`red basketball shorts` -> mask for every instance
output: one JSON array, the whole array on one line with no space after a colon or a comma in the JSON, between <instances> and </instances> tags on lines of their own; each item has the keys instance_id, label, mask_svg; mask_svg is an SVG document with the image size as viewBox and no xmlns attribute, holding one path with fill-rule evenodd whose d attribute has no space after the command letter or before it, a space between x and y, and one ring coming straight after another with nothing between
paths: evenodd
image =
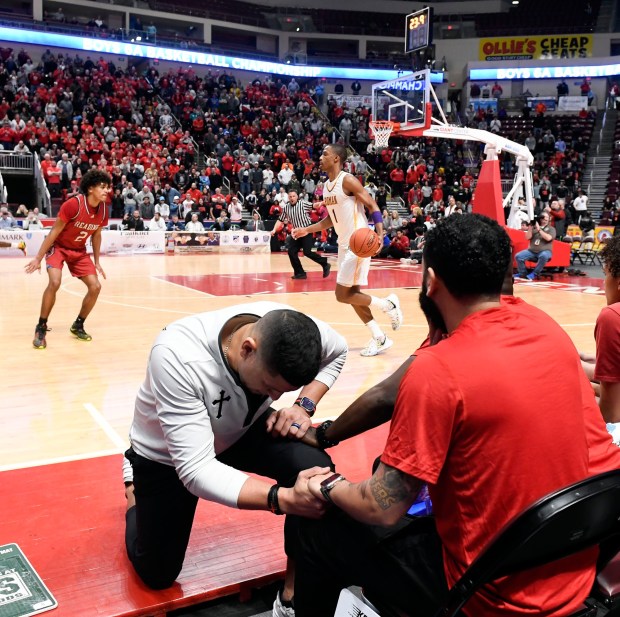
<instances>
[{"instance_id":1,"label":"red basketball shorts","mask_svg":"<svg viewBox=\"0 0 620 617\"><path fill-rule=\"evenodd\" d=\"M80 278L98 273L92 260L85 250L79 250L64 248L57 246L53 246L46 255L46 268L56 268L62 270L65 261L69 270L74 277Z\"/></svg>"}]
</instances>

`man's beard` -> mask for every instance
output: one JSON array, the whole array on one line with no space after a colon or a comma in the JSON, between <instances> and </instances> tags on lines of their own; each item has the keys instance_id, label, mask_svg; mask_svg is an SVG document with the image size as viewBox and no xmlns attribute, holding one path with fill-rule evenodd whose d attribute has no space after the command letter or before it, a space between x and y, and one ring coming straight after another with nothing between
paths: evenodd
<instances>
[{"instance_id":1,"label":"man's beard","mask_svg":"<svg viewBox=\"0 0 620 617\"><path fill-rule=\"evenodd\" d=\"M425 316L431 325L442 332L447 333L447 330L445 322L437 305L427 294L428 289L427 284L427 276L425 271L423 277L422 286L419 297L420 306Z\"/></svg>"}]
</instances>

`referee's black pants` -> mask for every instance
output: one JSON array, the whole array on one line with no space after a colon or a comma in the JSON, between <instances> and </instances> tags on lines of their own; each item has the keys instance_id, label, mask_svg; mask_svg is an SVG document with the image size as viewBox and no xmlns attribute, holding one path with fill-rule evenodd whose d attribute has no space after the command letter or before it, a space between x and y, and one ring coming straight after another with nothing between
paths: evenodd
<instances>
[{"instance_id":1,"label":"referee's black pants","mask_svg":"<svg viewBox=\"0 0 620 617\"><path fill-rule=\"evenodd\" d=\"M295 275L301 275L305 273L298 254L301 249L303 251L304 256L324 267L329 261L325 258L312 251L312 249L314 242L314 238L312 234L309 234L295 240L291 235L288 239L288 255Z\"/></svg>"},{"instance_id":2,"label":"referee's black pants","mask_svg":"<svg viewBox=\"0 0 620 617\"><path fill-rule=\"evenodd\" d=\"M138 574L145 584L154 589L163 589L171 586L181 571L191 531L198 498L187 490L179 479L174 467L154 462L137 454L131 448L125 453L133 468L136 505L127 511L125 541L128 556ZM273 438L265 429L265 421L272 410L268 410L246 433L238 442L216 457L219 461L240 470L272 478L279 484L286 487L292 487L300 471L315 466L334 468L330 458L324 451L297 441ZM298 535L299 516L286 516L284 528L285 553L295 560L298 550ZM265 512L265 516L273 516L270 512Z\"/></svg>"}]
</instances>

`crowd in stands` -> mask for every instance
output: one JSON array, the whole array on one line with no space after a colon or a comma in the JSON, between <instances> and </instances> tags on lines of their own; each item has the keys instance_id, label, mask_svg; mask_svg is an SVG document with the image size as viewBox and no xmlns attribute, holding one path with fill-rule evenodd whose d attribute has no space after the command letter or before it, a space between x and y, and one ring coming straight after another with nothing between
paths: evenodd
<instances>
[{"instance_id":1,"label":"crowd in stands","mask_svg":"<svg viewBox=\"0 0 620 617\"><path fill-rule=\"evenodd\" d=\"M353 148L345 169L360 178L384 212L386 236L385 256L400 256L407 240L415 251L416 230L429 228L438 217L469 210L477 172L484 155L477 144L430 138L411 139L393 138L388 148L377 152L368 131L369 109L362 106L352 109L332 98L322 109L315 104L322 84L266 76L243 85L230 73L207 70L200 76L191 68L183 67L160 74L155 67L140 75L134 68L124 71L107 59L45 52L36 66L25 50L0 49L0 146L20 153L36 152L40 156L42 172L53 198L59 201L76 194L82 174L94 167L107 171L114 180L109 213L127 229L180 229L185 226L224 230L241 225L256 211L256 220L277 220L292 188L314 204L313 219L318 220L326 215L322 202L323 181L317 161L324 146L336 140ZM592 116L553 116L542 112L511 116L482 109L461 119L470 126L494 131L528 146L535 156L534 185L537 212L548 209L561 237L567 223L579 224L588 205L581 178L593 122ZM410 215L394 222L386 209L389 197L402 198ZM502 163L505 178L512 177L512 157L505 155ZM617 201L606 211L613 224L617 224ZM317 245L330 246L327 233L317 239ZM284 227L278 239L285 242L287 231Z\"/></svg>"}]
</instances>

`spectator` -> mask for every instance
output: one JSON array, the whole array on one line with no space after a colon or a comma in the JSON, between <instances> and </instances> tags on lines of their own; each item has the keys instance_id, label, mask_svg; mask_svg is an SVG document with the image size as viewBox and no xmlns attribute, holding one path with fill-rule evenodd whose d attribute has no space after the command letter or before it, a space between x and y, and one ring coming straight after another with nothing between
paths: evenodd
<instances>
[{"instance_id":1,"label":"spectator","mask_svg":"<svg viewBox=\"0 0 620 617\"><path fill-rule=\"evenodd\" d=\"M398 229L391 241L387 252L387 256L396 259L406 258L409 257L410 251L410 245L409 238L404 233L402 229Z\"/></svg>"},{"instance_id":2,"label":"spectator","mask_svg":"<svg viewBox=\"0 0 620 617\"><path fill-rule=\"evenodd\" d=\"M600 254L605 275L605 294L607 306L602 309L597 319L595 331L596 347L596 363L594 373L594 379L600 382L600 394L599 405L605 422L620 423L620 236L615 236L606 243Z\"/></svg>"},{"instance_id":3,"label":"spectator","mask_svg":"<svg viewBox=\"0 0 620 617\"><path fill-rule=\"evenodd\" d=\"M199 218L197 213L192 213L190 221L185 225L185 230L189 232L204 232L205 230L202 222L200 222Z\"/></svg>"},{"instance_id":4,"label":"spectator","mask_svg":"<svg viewBox=\"0 0 620 617\"><path fill-rule=\"evenodd\" d=\"M387 221L386 225L385 230L390 238L395 238L397 230L402 229L406 224L404 219L399 214L398 210L395 209L390 211L390 215Z\"/></svg>"},{"instance_id":5,"label":"spectator","mask_svg":"<svg viewBox=\"0 0 620 617\"><path fill-rule=\"evenodd\" d=\"M238 229L242 226L242 215L243 209L242 205L237 197L233 196L229 205L229 211L231 228Z\"/></svg>"},{"instance_id":6,"label":"spectator","mask_svg":"<svg viewBox=\"0 0 620 617\"><path fill-rule=\"evenodd\" d=\"M166 227L167 231L185 231L185 222L179 219L178 215L171 215L167 223Z\"/></svg>"},{"instance_id":7,"label":"spectator","mask_svg":"<svg viewBox=\"0 0 620 617\"><path fill-rule=\"evenodd\" d=\"M138 205L136 196L138 191L134 188L132 182L127 182L127 185L122 189L121 194L123 198L124 202L124 212L132 215L136 209Z\"/></svg>"},{"instance_id":8,"label":"spectator","mask_svg":"<svg viewBox=\"0 0 620 617\"><path fill-rule=\"evenodd\" d=\"M139 207L140 215L142 219L150 221L154 216L155 212L155 208L149 197L145 196L142 203Z\"/></svg>"},{"instance_id":9,"label":"spectator","mask_svg":"<svg viewBox=\"0 0 620 617\"><path fill-rule=\"evenodd\" d=\"M161 196L155 206L155 212L160 214L162 218L166 221L170 218L170 206L165 202L165 197Z\"/></svg>"},{"instance_id":10,"label":"spectator","mask_svg":"<svg viewBox=\"0 0 620 617\"><path fill-rule=\"evenodd\" d=\"M0 230L10 229L15 226L15 221L11 216L8 210L4 209L0 214Z\"/></svg>"},{"instance_id":11,"label":"spectator","mask_svg":"<svg viewBox=\"0 0 620 617\"><path fill-rule=\"evenodd\" d=\"M264 231L265 227L264 223L261 219L259 212L255 209L252 213L252 218L247 224L245 228L246 231Z\"/></svg>"},{"instance_id":12,"label":"spectator","mask_svg":"<svg viewBox=\"0 0 620 617\"><path fill-rule=\"evenodd\" d=\"M124 217L124 222L126 222L128 230L137 231L145 231L145 227L144 222L140 215L140 211L136 208L133 212L131 217L128 217L126 221Z\"/></svg>"},{"instance_id":13,"label":"spectator","mask_svg":"<svg viewBox=\"0 0 620 617\"><path fill-rule=\"evenodd\" d=\"M164 221L159 212L155 212L153 217L150 221L148 225L148 231L166 231L166 225Z\"/></svg>"},{"instance_id":14,"label":"spectator","mask_svg":"<svg viewBox=\"0 0 620 617\"><path fill-rule=\"evenodd\" d=\"M23 220L22 225L22 230L40 230L44 228L44 227L40 220L36 216L33 211L29 211L27 217Z\"/></svg>"},{"instance_id":15,"label":"spectator","mask_svg":"<svg viewBox=\"0 0 620 617\"><path fill-rule=\"evenodd\" d=\"M587 210L579 217L579 226L581 230L583 238L589 237L593 238L596 224Z\"/></svg>"}]
</instances>

